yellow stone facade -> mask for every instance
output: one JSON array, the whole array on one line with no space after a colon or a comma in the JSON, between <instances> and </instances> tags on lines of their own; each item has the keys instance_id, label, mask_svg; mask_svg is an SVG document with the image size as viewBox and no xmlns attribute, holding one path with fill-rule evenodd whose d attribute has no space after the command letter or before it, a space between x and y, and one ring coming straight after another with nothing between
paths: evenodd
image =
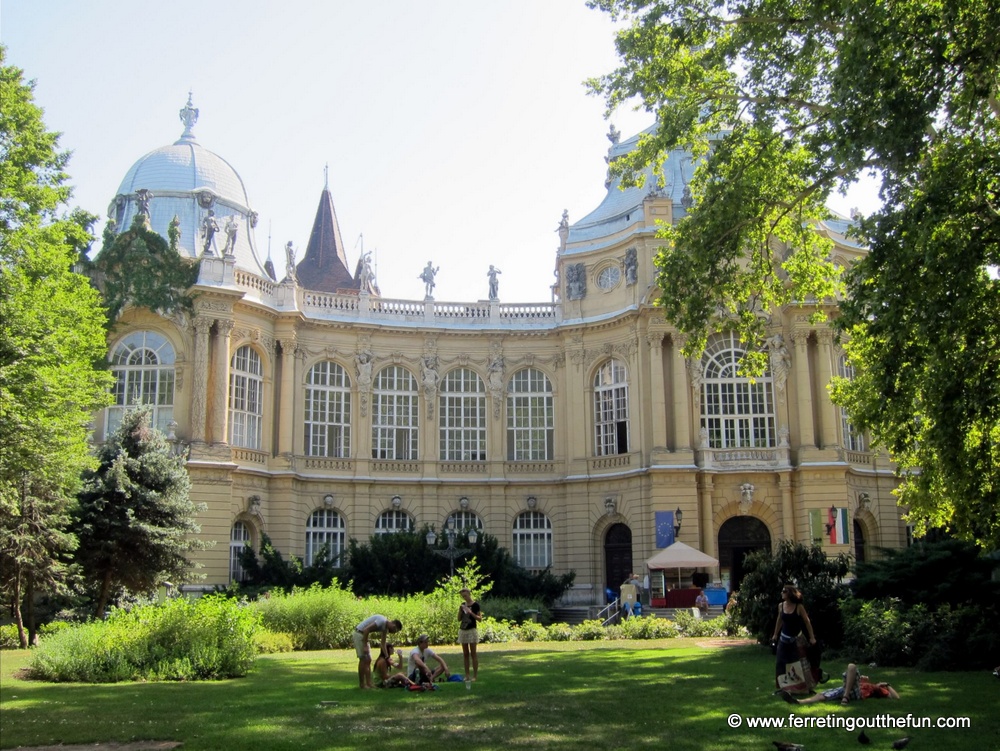
<instances>
[{"instance_id":1,"label":"yellow stone facade","mask_svg":"<svg viewBox=\"0 0 1000 751\"><path fill-rule=\"evenodd\" d=\"M671 196L650 192L597 240L564 224L554 255L557 279L552 302L510 305L500 301L454 302L394 300L361 289L326 292L307 289L291 273L278 282L222 253L203 256L192 317L163 317L141 309L126 310L108 340L111 353L131 334L150 331L163 337L174 352L170 438L187 454L193 499L208 506L199 517L202 538L216 545L197 554L208 588L230 580L230 537L239 521L255 546L265 532L283 554L306 555L307 524L316 510L334 511L346 538L368 540L385 511L403 512L415 529L431 523L440 531L450 513L472 512L484 531L510 547L518 519L528 511L550 524L539 543L555 574L576 571L576 582L563 604L599 604L607 587L617 588L628 571L645 572L645 561L657 552L656 512L683 512L678 539L722 561L712 579L737 577L741 555L784 539L811 542L810 510L848 509L850 544L823 544L827 552L872 555L875 547L905 546L906 530L893 496L894 476L886 456L868 451L862 438L850 439L839 409L830 400L826 384L841 369L841 352L829 326L809 323L811 309L791 307L772 319L764 415L754 413L764 427L740 438L741 416L713 436L705 425L708 389L716 389L708 359L689 361L681 355L682 337L655 306L656 222L671 222L681 208ZM345 378L350 449L342 456L316 455L306 446L307 379L315 364L329 361L341 367ZM401 458L372 447L378 373L389 366L411 373L416 385L416 451ZM526 367L543 373L550 385L551 449L531 459L517 458L511 450L511 378ZM479 377L475 400L485 417L485 452L443 455L441 429L444 381L456 368ZM251 422L259 427L259 441L231 436L235 356L242 351L260 358L260 393ZM600 445L598 405L609 372L620 412ZM835 258L845 265L863 251L825 225L836 246ZM108 425L103 415L96 421L99 440Z\"/></svg>"}]
</instances>

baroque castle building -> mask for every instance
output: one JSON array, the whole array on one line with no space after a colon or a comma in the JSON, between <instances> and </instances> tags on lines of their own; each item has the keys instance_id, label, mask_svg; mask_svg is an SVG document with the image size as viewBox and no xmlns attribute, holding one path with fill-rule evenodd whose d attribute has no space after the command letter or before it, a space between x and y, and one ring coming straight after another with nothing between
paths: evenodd
<instances>
[{"instance_id":1,"label":"baroque castle building","mask_svg":"<svg viewBox=\"0 0 1000 751\"><path fill-rule=\"evenodd\" d=\"M679 540L719 560L710 575L731 586L739 582L744 555L786 539L821 544L826 552L870 557L875 547L902 547L907 533L892 492L897 482L885 454L874 453L829 398L827 385L835 374L850 376L830 326L811 323L811 308L789 307L771 318L768 342L770 367L762 378L746 379L737 373L741 344L729 334L713 335L702 358L683 357L684 338L654 305L658 223L677 222L690 206L691 159L682 150L668 154L661 187L626 188L609 178L606 197L590 214L571 224L565 212L559 225L552 301L529 304L503 304L494 282L485 302L441 302L433 299L433 268L425 269L426 297L420 301L383 297L365 255L349 263L330 192L323 189L307 247L300 260L289 242L278 272L254 241L257 219L240 176L226 161L200 145L193 132L198 113L188 101L180 140L142 156L125 176L109 210L119 233L138 216L165 238L173 222L181 255L200 262L192 313L161 315L137 306L125 309L108 340L116 402L97 419L97 439L105 438L136 399L152 406L156 423L185 457L203 536L216 545L196 554L210 589L240 576L237 551L267 535L278 550L310 560L325 543L338 555L349 540L429 526L478 529L495 537L527 568L577 573L564 605L594 605L661 549ZM849 219L831 219L816 228L834 242L833 258L845 267L865 252L848 237ZM636 146L612 130L608 161ZM654 573L651 591L662 593L663 579Z\"/></svg>"}]
</instances>

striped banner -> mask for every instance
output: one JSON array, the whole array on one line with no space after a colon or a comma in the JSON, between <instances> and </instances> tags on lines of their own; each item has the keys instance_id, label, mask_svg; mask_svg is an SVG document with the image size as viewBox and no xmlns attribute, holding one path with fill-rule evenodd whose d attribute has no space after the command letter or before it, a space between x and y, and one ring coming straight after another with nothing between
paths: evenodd
<instances>
[{"instance_id":1,"label":"striped banner","mask_svg":"<svg viewBox=\"0 0 1000 751\"><path fill-rule=\"evenodd\" d=\"M810 529L810 534L813 544L846 545L850 544L850 525L848 509L831 507L827 509L809 509Z\"/></svg>"}]
</instances>

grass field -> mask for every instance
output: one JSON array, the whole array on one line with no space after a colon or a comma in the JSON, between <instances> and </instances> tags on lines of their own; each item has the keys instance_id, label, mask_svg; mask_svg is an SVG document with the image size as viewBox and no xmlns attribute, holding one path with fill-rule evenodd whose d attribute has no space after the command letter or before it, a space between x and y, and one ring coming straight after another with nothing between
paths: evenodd
<instances>
[{"instance_id":1,"label":"grass field","mask_svg":"<svg viewBox=\"0 0 1000 751\"><path fill-rule=\"evenodd\" d=\"M413 693L402 690L358 690L355 656L349 651L306 652L262 657L250 677L220 682L125 684L49 684L19 680L13 676L27 663L27 651L0 651L0 748L144 740L181 741L183 751L317 749L446 749L450 751L501 749L663 749L680 750L773 749L772 740L800 743L809 751L855 748L858 731L832 727L750 728L750 718L789 719L791 714L805 722L827 722L834 718L884 722L886 717L968 718L968 727L948 729L866 728L872 748L889 748L893 739L909 735L911 751L1000 750L1000 681L989 673L924 673L903 669L870 669L874 677L891 682L903 695L902 701L866 701L843 708L833 702L794 708L773 695L773 658L768 650L757 646L705 647L693 638L647 642L572 642L482 645L480 679L468 692L462 683L443 684L437 692ZM461 651L456 645L440 648L453 671L461 672ZM730 715L737 715L739 727L731 727Z\"/></svg>"}]
</instances>

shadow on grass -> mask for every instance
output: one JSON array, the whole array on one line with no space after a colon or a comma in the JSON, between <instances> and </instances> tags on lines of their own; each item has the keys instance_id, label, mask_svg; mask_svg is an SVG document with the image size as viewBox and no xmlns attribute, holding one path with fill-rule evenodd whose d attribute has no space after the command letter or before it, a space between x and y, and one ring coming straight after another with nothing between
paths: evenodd
<instances>
[{"instance_id":1,"label":"shadow on grass","mask_svg":"<svg viewBox=\"0 0 1000 751\"><path fill-rule=\"evenodd\" d=\"M355 656L346 650L263 657L254 672L244 679L209 683L69 685L2 680L0 698L3 711L1 746L151 739L184 741L184 751L204 749L447 749L451 751L518 748L581 749L656 748L714 750L769 747L774 738L805 744L810 751L841 748L856 735L838 728L765 729L729 726L727 716L779 718L821 718L830 715L873 717L881 713L972 716L972 730L867 731L880 746L901 735L915 735L913 749L999 748L1000 726L996 713L1000 682L987 674L923 674L910 671L879 671L878 676L900 687L903 702L863 702L846 709L828 704L792 708L773 696L773 659L768 650L753 646L710 650L628 646L618 648L601 645L577 644L575 649L492 649L482 653L480 679L468 692L462 683L441 684L436 692L413 693L402 690L359 691ZM440 649L452 669L461 668L461 655L454 646Z\"/></svg>"}]
</instances>

